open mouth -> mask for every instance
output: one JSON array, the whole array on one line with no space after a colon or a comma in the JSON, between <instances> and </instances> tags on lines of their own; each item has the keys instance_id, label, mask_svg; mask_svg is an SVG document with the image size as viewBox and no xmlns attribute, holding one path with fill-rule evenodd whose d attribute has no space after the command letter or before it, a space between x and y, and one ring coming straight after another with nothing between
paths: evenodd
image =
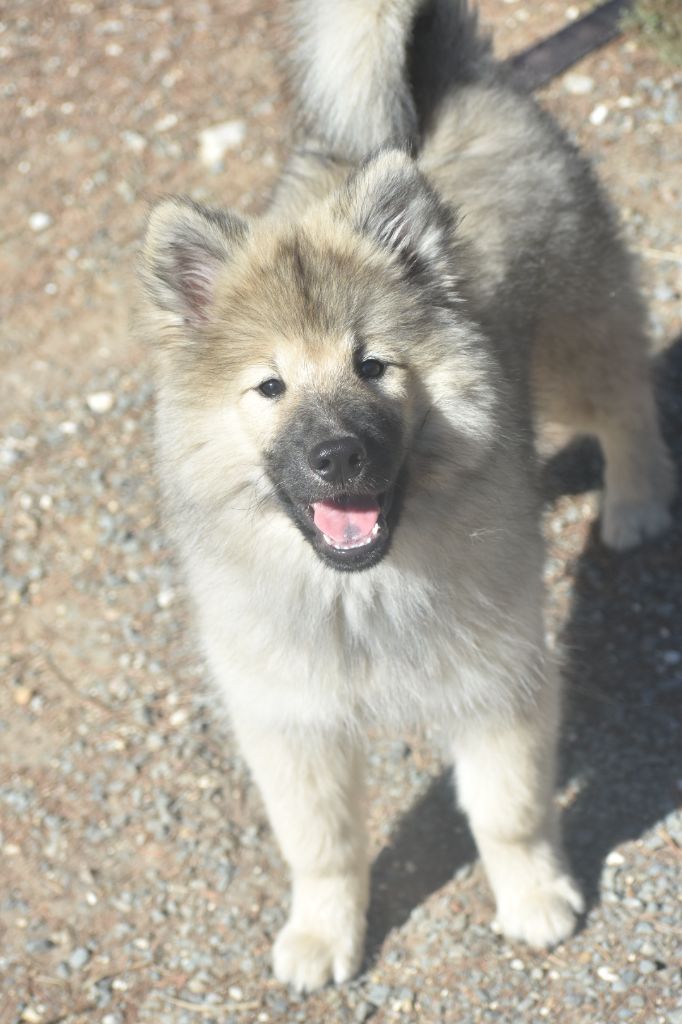
<instances>
[{"instance_id":1,"label":"open mouth","mask_svg":"<svg viewBox=\"0 0 682 1024\"><path fill-rule=\"evenodd\" d=\"M334 568L345 570L355 570L369 567L379 562L388 549L390 538L390 529L388 521L393 496L392 490L376 495L356 495L342 494L314 501L308 505L306 518L312 531L311 539L319 555Z\"/></svg>"},{"instance_id":2,"label":"open mouth","mask_svg":"<svg viewBox=\"0 0 682 1024\"><path fill-rule=\"evenodd\" d=\"M369 546L377 540L382 529L385 525L379 496L375 497L370 496L364 497L341 495L333 499L317 501L311 504L310 510L315 528L329 547L341 552L350 551Z\"/></svg>"},{"instance_id":3,"label":"open mouth","mask_svg":"<svg viewBox=\"0 0 682 1024\"><path fill-rule=\"evenodd\" d=\"M405 485L405 472L402 468L390 483L382 481L384 490L351 493L351 489L335 493L329 488L326 494L320 489L301 497L293 495L280 486L278 496L288 514L320 559L331 568L341 572L361 571L378 565L389 551L402 508Z\"/></svg>"}]
</instances>

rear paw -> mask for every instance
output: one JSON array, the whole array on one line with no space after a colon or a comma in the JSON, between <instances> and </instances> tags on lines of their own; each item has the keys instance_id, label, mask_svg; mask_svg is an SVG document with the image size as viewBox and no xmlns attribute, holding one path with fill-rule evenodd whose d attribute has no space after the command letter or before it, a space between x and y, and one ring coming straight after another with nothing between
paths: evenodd
<instances>
[{"instance_id":1,"label":"rear paw","mask_svg":"<svg viewBox=\"0 0 682 1024\"><path fill-rule=\"evenodd\" d=\"M608 501L608 497L604 504L601 528L601 536L605 545L619 551L626 550L660 534L670 527L672 519L666 503L656 500Z\"/></svg>"},{"instance_id":2,"label":"rear paw","mask_svg":"<svg viewBox=\"0 0 682 1024\"><path fill-rule=\"evenodd\" d=\"M567 938L575 929L578 916L584 909L583 899L573 880L568 875L561 875L548 882L521 890L498 907L496 926L508 938L524 941L534 948L539 949L552 947Z\"/></svg>"}]
</instances>

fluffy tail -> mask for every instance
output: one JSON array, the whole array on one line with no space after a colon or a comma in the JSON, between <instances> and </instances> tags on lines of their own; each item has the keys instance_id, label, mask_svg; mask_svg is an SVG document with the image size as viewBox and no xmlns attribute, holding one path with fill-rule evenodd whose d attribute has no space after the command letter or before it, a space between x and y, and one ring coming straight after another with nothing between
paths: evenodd
<instances>
[{"instance_id":1,"label":"fluffy tail","mask_svg":"<svg viewBox=\"0 0 682 1024\"><path fill-rule=\"evenodd\" d=\"M451 87L478 74L488 55L488 44L478 37L476 15L469 10L466 0L291 0L292 73L300 118L305 131L331 154L356 161L385 146L409 147L417 144L435 107Z\"/></svg>"},{"instance_id":2,"label":"fluffy tail","mask_svg":"<svg viewBox=\"0 0 682 1024\"><path fill-rule=\"evenodd\" d=\"M354 160L361 159L382 146L408 144L417 134L417 116L407 77L407 43L421 0L293 0L291 7L293 36L292 65L298 105L304 128L335 155Z\"/></svg>"}]
</instances>

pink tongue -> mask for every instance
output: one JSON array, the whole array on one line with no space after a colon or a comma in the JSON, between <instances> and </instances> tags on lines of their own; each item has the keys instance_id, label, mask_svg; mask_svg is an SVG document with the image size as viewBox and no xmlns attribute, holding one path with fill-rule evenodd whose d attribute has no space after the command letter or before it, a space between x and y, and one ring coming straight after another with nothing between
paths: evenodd
<instances>
[{"instance_id":1,"label":"pink tongue","mask_svg":"<svg viewBox=\"0 0 682 1024\"><path fill-rule=\"evenodd\" d=\"M377 522L380 512L380 508L377 502L371 500L363 505L354 505L337 503L332 501L319 501L312 504L315 525L332 540L340 544L349 545L366 539L369 535Z\"/></svg>"}]
</instances>

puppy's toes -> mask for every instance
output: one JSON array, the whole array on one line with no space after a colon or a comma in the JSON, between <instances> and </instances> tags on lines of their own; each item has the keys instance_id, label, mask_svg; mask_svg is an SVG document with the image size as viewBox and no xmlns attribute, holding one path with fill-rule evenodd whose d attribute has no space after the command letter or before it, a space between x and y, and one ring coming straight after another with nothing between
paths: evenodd
<instances>
[{"instance_id":1,"label":"puppy's toes","mask_svg":"<svg viewBox=\"0 0 682 1024\"><path fill-rule=\"evenodd\" d=\"M568 875L561 875L543 884L522 889L498 907L497 929L509 938L524 941L534 948L539 949L552 947L567 938L575 929L577 916L584 910L584 901L576 885Z\"/></svg>"},{"instance_id":2,"label":"puppy's toes","mask_svg":"<svg viewBox=\"0 0 682 1024\"><path fill-rule=\"evenodd\" d=\"M606 498L604 505L601 526L601 536L605 545L616 550L626 550L660 534L671 526L671 517L667 503L653 499L638 501L610 501Z\"/></svg>"},{"instance_id":3,"label":"puppy's toes","mask_svg":"<svg viewBox=\"0 0 682 1024\"><path fill-rule=\"evenodd\" d=\"M346 981L355 974L359 966L362 954L362 942L352 937L341 935L331 936L287 925L278 936L273 951L274 972L279 981L289 984L299 992L309 992L322 986L331 979L338 984Z\"/></svg>"}]
</instances>

